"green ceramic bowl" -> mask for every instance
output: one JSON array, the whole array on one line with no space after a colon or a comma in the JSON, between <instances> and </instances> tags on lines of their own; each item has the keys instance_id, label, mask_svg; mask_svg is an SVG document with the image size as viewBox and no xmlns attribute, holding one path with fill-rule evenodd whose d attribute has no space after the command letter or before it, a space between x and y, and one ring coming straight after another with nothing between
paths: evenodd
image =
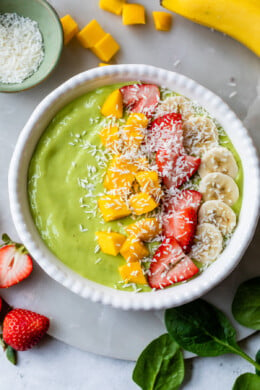
<instances>
[{"instance_id":1,"label":"green ceramic bowl","mask_svg":"<svg viewBox=\"0 0 260 390\"><path fill-rule=\"evenodd\" d=\"M63 32L59 17L54 9L44 0L0 0L0 14L8 12L12 13L16 13L21 16L27 17L38 22L39 28L43 37L44 51L45 53L44 58L39 68L33 75L26 79L22 83L6 84L0 82L0 92L16 92L29 89L37 85L46 79L57 65L63 48Z\"/></svg>"}]
</instances>

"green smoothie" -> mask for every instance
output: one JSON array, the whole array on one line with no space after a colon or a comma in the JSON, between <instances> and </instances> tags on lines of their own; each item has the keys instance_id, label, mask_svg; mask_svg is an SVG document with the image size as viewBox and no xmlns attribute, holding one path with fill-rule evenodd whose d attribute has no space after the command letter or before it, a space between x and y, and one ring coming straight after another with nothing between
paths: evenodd
<instances>
[{"instance_id":1,"label":"green smoothie","mask_svg":"<svg viewBox=\"0 0 260 390\"><path fill-rule=\"evenodd\" d=\"M109 155L101 143L99 132L107 123L107 119L100 114L100 108L108 95L123 84L116 84L96 89L73 101L61 110L53 119L41 137L35 150L29 166L28 179L28 193L32 216L43 240L52 252L66 265L83 276L95 282L111 287L127 290L132 290L133 286L125 287L117 268L126 263L121 255L115 257L100 252L95 239L95 232L110 229L125 234L123 226L134 222L131 216L120 220L108 223L104 221L97 207L98 197L104 194L103 179L109 160ZM220 143L231 150L237 162L239 169L239 173L236 181L240 191L240 198L233 208L238 215L241 207L243 180L243 175L241 161L231 142L222 128L219 127ZM142 291L150 291L149 286L142 286Z\"/></svg>"}]
</instances>

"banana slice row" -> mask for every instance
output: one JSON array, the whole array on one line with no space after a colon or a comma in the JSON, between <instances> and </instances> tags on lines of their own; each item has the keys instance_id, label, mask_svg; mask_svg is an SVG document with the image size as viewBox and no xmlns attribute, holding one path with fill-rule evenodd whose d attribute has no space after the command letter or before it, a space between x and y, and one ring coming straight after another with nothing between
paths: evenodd
<instances>
[{"instance_id":1,"label":"banana slice row","mask_svg":"<svg viewBox=\"0 0 260 390\"><path fill-rule=\"evenodd\" d=\"M233 179L229 176L225 174L217 172L218 173L209 173L201 179L199 186L199 191L202 193L204 201L215 200L220 200L227 204L227 205L231 206L238 200L239 196L239 190L237 185Z\"/></svg>"},{"instance_id":2,"label":"banana slice row","mask_svg":"<svg viewBox=\"0 0 260 390\"><path fill-rule=\"evenodd\" d=\"M182 115L182 119L185 120L189 118L194 112L191 101L186 98L183 96L175 95L177 96L172 96L167 98L158 106L157 111L157 117L160 117L167 114L172 113L179 113Z\"/></svg>"},{"instance_id":3,"label":"banana slice row","mask_svg":"<svg viewBox=\"0 0 260 390\"><path fill-rule=\"evenodd\" d=\"M201 178L205 177L209 173L215 172L219 172L225 174L234 178L238 175L238 167L234 157L232 153L226 148L221 146L217 146L209 150L203 155L201 160L201 164L198 171Z\"/></svg>"},{"instance_id":4,"label":"banana slice row","mask_svg":"<svg viewBox=\"0 0 260 390\"><path fill-rule=\"evenodd\" d=\"M218 131L216 126L212 120L206 116L199 116L191 115L183 124L184 147L187 153L197 156L201 156L207 151L213 147L218 146Z\"/></svg>"},{"instance_id":5,"label":"banana slice row","mask_svg":"<svg viewBox=\"0 0 260 390\"><path fill-rule=\"evenodd\" d=\"M218 257L222 250L223 246L223 239L220 230L214 225L210 223L202 223L197 226L194 242L190 252L189 257L204 264L212 263Z\"/></svg>"},{"instance_id":6,"label":"banana slice row","mask_svg":"<svg viewBox=\"0 0 260 390\"><path fill-rule=\"evenodd\" d=\"M214 225L219 229L223 236L225 236L232 233L236 225L236 215L234 211L225 203L220 200L209 200L202 204L199 210L198 217L199 224L202 223L210 223Z\"/></svg>"}]
</instances>

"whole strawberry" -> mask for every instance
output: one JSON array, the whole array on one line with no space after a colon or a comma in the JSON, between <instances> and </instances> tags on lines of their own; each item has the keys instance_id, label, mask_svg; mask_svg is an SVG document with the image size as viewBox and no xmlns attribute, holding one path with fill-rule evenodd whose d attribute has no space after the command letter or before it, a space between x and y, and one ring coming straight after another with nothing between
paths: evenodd
<instances>
[{"instance_id":1,"label":"whole strawberry","mask_svg":"<svg viewBox=\"0 0 260 390\"><path fill-rule=\"evenodd\" d=\"M24 351L31 348L38 343L48 330L49 326L49 319L46 317L37 313L28 310L22 309L13 309L8 313L4 319L3 326L3 338L5 342L13 348L18 351Z\"/></svg>"}]
</instances>

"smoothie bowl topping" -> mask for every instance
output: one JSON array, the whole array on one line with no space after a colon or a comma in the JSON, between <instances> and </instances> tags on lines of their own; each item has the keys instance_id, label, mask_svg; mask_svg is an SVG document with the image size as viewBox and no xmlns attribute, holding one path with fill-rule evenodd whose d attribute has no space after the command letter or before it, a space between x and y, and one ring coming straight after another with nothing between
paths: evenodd
<instances>
[{"instance_id":1,"label":"smoothie bowl topping","mask_svg":"<svg viewBox=\"0 0 260 390\"><path fill-rule=\"evenodd\" d=\"M139 82L109 85L90 92L70 103L57 114L41 137L30 163L28 179L28 192L32 215L41 236L53 253L68 266L88 279L117 289L137 292L162 289L175 284L185 282L199 274L216 260L227 244L236 226L241 206L243 178L242 165L239 157L223 128L202 107L185 97L165 88Z\"/></svg>"}]
</instances>

